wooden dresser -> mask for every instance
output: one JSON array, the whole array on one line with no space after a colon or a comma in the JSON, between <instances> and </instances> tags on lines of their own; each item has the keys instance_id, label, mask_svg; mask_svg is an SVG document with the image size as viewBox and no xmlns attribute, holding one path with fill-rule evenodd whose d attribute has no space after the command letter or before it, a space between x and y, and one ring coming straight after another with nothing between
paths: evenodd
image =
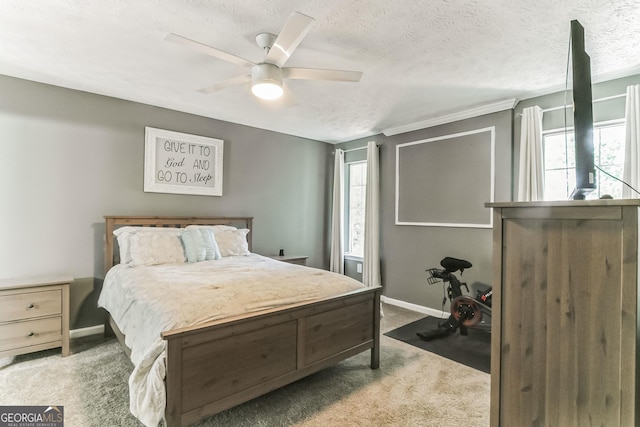
<instances>
[{"instance_id":1,"label":"wooden dresser","mask_svg":"<svg viewBox=\"0 0 640 427\"><path fill-rule=\"evenodd\" d=\"M491 381L491 426L639 426L640 422L637 409L639 379L637 367L638 355L638 213L640 200L597 200L591 201L501 203L487 204L494 209L494 264Z\"/></svg>"},{"instance_id":2,"label":"wooden dresser","mask_svg":"<svg viewBox=\"0 0 640 427\"><path fill-rule=\"evenodd\" d=\"M58 347L62 347L62 356L69 356L69 287L74 278L70 276L56 276L0 280L0 357L10 356L33 352Z\"/></svg>"}]
</instances>

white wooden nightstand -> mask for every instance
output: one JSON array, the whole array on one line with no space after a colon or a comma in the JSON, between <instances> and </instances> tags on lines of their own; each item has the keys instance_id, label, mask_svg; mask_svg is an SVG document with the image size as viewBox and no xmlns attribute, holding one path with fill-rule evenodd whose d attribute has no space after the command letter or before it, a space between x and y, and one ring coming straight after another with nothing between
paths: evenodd
<instances>
[{"instance_id":1,"label":"white wooden nightstand","mask_svg":"<svg viewBox=\"0 0 640 427\"><path fill-rule=\"evenodd\" d=\"M270 256L270 258L281 261L293 264L304 265L306 265L306 261L308 258L308 256L290 255L286 255L284 256Z\"/></svg>"},{"instance_id":2,"label":"white wooden nightstand","mask_svg":"<svg viewBox=\"0 0 640 427\"><path fill-rule=\"evenodd\" d=\"M69 287L74 277L66 276L44 276L20 279L10 279L0 280L0 357L10 356L34 352L52 348L61 347L63 357L69 355Z\"/></svg>"}]
</instances>

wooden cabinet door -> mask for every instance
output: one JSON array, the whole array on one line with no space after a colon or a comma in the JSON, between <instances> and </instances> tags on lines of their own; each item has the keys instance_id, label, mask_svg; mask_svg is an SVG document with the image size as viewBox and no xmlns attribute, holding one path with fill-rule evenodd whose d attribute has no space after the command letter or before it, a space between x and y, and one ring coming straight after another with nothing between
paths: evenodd
<instances>
[{"instance_id":1,"label":"wooden cabinet door","mask_svg":"<svg viewBox=\"0 0 640 427\"><path fill-rule=\"evenodd\" d=\"M497 317L500 325L492 350L499 351L499 426L576 426L595 425L622 426L634 424L636 284L637 280L637 207L631 207L626 218L619 214L607 219L597 218L591 220L584 210L575 218L569 213L541 218L521 216L502 220L502 279Z\"/></svg>"}]
</instances>

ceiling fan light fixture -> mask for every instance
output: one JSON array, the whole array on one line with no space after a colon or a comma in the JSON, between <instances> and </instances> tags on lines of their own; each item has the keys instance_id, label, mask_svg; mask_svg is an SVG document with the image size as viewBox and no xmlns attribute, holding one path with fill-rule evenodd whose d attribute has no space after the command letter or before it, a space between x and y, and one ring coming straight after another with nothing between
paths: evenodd
<instances>
[{"instance_id":1,"label":"ceiling fan light fixture","mask_svg":"<svg viewBox=\"0 0 640 427\"><path fill-rule=\"evenodd\" d=\"M254 95L262 99L269 100L273 100L281 97L283 93L282 80L282 73L281 69L273 64L265 63L255 65L252 69L252 79L251 90Z\"/></svg>"},{"instance_id":2,"label":"ceiling fan light fixture","mask_svg":"<svg viewBox=\"0 0 640 427\"><path fill-rule=\"evenodd\" d=\"M274 82L259 82L257 83L253 83L252 88L252 93L256 96L262 99L269 100L273 100L281 97L283 93L283 89L281 85Z\"/></svg>"}]
</instances>

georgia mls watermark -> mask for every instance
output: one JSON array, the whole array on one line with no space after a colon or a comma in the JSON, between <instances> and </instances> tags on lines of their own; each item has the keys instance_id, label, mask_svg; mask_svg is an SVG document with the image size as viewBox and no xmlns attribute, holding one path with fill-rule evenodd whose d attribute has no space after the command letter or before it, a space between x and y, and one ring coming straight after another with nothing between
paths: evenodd
<instances>
[{"instance_id":1,"label":"georgia mls watermark","mask_svg":"<svg viewBox=\"0 0 640 427\"><path fill-rule=\"evenodd\" d=\"M64 427L64 406L0 406L0 427Z\"/></svg>"}]
</instances>

